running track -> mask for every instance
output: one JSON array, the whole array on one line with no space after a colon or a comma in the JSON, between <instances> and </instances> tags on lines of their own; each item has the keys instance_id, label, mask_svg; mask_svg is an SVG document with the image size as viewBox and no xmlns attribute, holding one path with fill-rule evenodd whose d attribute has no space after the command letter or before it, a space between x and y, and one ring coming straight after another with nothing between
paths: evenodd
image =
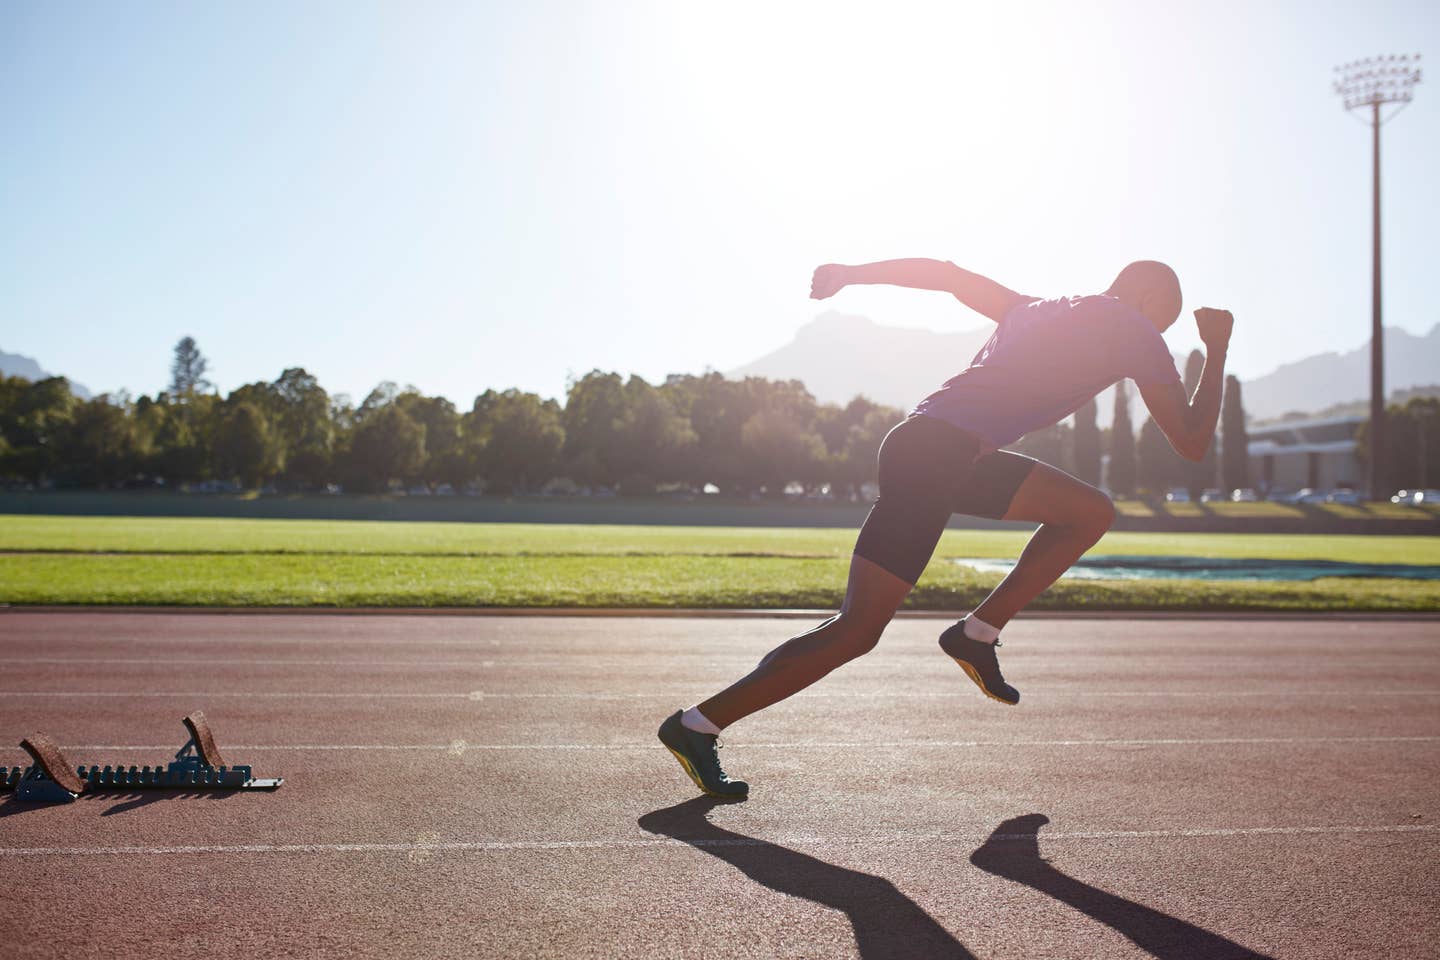
<instances>
[{"instance_id":1,"label":"running track","mask_svg":"<svg viewBox=\"0 0 1440 960\"><path fill-rule=\"evenodd\" d=\"M1025 698L1015 710L984 699L933 645L941 620L897 620L878 649L800 697L734 727L721 759L753 785L749 803L718 806L699 798L652 736L659 719L745 671L766 649L809 623L771 618L616 618L38 613L0 612L0 764L24 763L17 741L34 730L50 733L77 763L158 763L183 742L182 714L203 708L228 756L287 782L276 794L98 796L55 807L0 800L0 938L10 956L645 957L1440 957L1440 620L1026 620L1008 629L1002 662Z\"/></svg>"}]
</instances>

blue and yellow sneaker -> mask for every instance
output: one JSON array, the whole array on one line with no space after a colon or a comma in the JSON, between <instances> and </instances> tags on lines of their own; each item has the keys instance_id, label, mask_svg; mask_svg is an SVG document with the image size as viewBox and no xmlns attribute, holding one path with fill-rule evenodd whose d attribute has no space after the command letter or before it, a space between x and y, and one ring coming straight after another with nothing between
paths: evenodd
<instances>
[{"instance_id":1,"label":"blue and yellow sneaker","mask_svg":"<svg viewBox=\"0 0 1440 960\"><path fill-rule=\"evenodd\" d=\"M722 770L718 757L719 737L690 730L681 723L682 711L678 710L663 722L658 731L659 740L674 756L695 785L707 795L727 799L739 799L747 797L749 788L746 782L732 779Z\"/></svg>"},{"instance_id":2,"label":"blue and yellow sneaker","mask_svg":"<svg viewBox=\"0 0 1440 960\"><path fill-rule=\"evenodd\" d=\"M1019 704L1020 692L1005 681L998 665L996 650L1001 644L998 640L992 645L971 639L964 632L964 618L943 632L939 639L940 648L959 664L973 682L990 698L1009 705Z\"/></svg>"}]
</instances>

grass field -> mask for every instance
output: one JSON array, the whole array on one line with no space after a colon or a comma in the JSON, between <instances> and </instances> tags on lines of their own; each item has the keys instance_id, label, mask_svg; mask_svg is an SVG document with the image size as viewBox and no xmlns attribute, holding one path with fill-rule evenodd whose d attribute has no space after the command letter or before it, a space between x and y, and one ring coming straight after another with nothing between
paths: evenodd
<instances>
[{"instance_id":1,"label":"grass field","mask_svg":"<svg viewBox=\"0 0 1440 960\"><path fill-rule=\"evenodd\" d=\"M841 598L855 531L811 528L745 528L26 516L0 516L0 600L17 604L293 605L358 606L836 607ZM1440 586L1433 581L1334 578L1310 582L1062 581L1038 600L1036 607L1053 609L1440 610ZM1356 562L1440 564L1440 537L1111 533L1091 554L1176 554L1226 558L1325 559ZM913 608L964 609L974 605L999 579L943 560L948 557L1015 557L1028 536L1025 532L947 530L929 568L908 602Z\"/></svg>"}]
</instances>

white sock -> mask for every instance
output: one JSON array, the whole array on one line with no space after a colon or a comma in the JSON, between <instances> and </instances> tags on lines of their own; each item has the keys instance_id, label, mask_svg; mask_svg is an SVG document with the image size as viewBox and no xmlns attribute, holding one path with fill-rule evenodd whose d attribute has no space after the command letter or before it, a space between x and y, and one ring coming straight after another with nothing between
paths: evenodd
<instances>
[{"instance_id":1,"label":"white sock","mask_svg":"<svg viewBox=\"0 0 1440 960\"><path fill-rule=\"evenodd\" d=\"M721 732L721 728L717 726L707 718L699 711L698 706L692 706L684 711L681 716L681 722L683 726L690 730L714 736L718 736Z\"/></svg>"},{"instance_id":2,"label":"white sock","mask_svg":"<svg viewBox=\"0 0 1440 960\"><path fill-rule=\"evenodd\" d=\"M963 631L968 638L982 643L993 644L998 640L1001 630L971 615L965 619Z\"/></svg>"}]
</instances>

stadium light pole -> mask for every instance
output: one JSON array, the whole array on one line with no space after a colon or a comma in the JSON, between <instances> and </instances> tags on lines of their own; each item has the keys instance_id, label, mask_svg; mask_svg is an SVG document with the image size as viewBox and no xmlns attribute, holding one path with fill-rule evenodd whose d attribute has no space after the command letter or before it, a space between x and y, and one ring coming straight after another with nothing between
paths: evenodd
<instances>
[{"instance_id":1,"label":"stadium light pole","mask_svg":"<svg viewBox=\"0 0 1440 960\"><path fill-rule=\"evenodd\" d=\"M1371 400L1368 498L1373 501L1386 496L1384 472L1385 440L1382 303L1381 294L1380 127L1411 101L1413 88L1421 80L1420 55L1380 56L1357 61L1335 68L1334 90L1342 98L1346 110L1356 114L1371 126L1373 135L1373 199ZM1382 108L1395 104L1397 108L1382 118Z\"/></svg>"}]
</instances>

